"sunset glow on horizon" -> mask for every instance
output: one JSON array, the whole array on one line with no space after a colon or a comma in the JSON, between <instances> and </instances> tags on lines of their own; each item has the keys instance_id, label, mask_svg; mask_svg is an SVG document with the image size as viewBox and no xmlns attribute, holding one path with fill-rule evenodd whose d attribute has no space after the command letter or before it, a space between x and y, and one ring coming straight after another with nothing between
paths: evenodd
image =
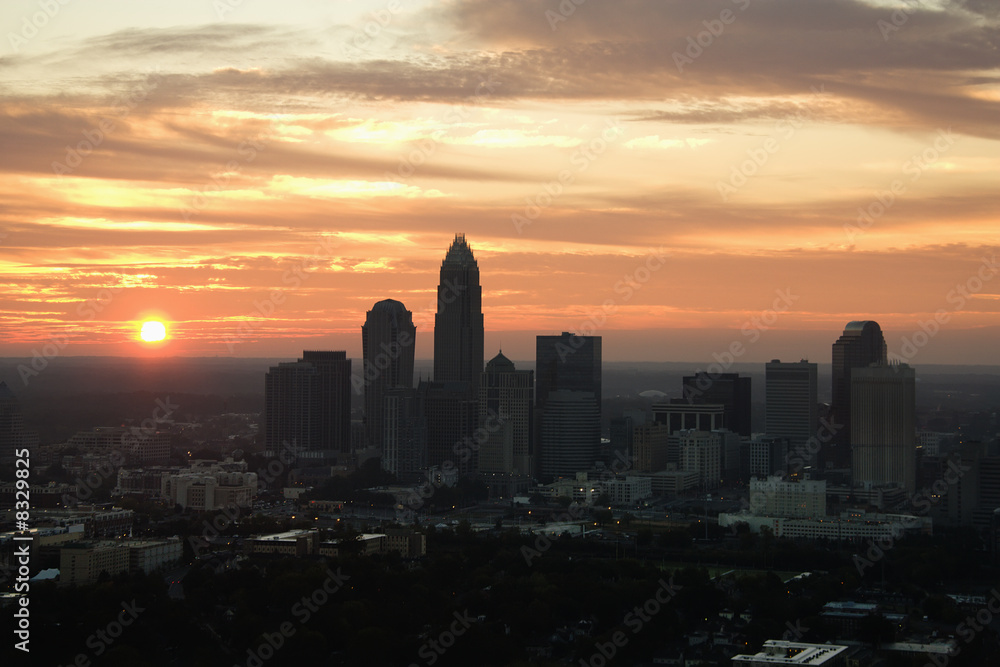
<instances>
[{"instance_id":1,"label":"sunset glow on horizon","mask_svg":"<svg viewBox=\"0 0 1000 667\"><path fill-rule=\"evenodd\" d=\"M324 3L182 0L161 11L122 0L66 4L28 36L37 1L17 0L0 7L4 37L0 52L1 105L0 258L3 286L0 355L26 357L52 339L66 340L63 355L131 355L139 326L146 318L168 323L163 353L186 356L295 357L304 349L337 349L361 357L361 326L374 302L389 298L404 302L417 324L417 358L430 358L438 271L455 232L465 233L480 267L488 359L502 346L511 359L534 358L534 335L585 330L604 337L605 360L708 361L738 339L748 346L742 361L809 358L824 364L847 321L878 320L893 354L927 336L911 363L1000 364L1000 214L996 208L1000 153L1000 8L988 2L833 0L805 4L791 0L624 1L475 0Z\"/></svg>"}]
</instances>

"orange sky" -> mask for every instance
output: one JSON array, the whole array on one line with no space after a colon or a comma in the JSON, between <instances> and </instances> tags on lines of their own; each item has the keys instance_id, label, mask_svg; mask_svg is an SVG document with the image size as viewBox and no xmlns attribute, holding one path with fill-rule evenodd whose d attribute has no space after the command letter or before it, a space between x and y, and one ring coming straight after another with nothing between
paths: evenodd
<instances>
[{"instance_id":1,"label":"orange sky","mask_svg":"<svg viewBox=\"0 0 1000 667\"><path fill-rule=\"evenodd\" d=\"M584 2L570 14L555 0L483 0L242 3L225 12L204 1L182 0L161 11L119 0L67 4L41 23L37 2L19 0L0 7L0 169L1 356L27 356L56 340L63 355L134 354L296 356L304 347L342 349L360 357L360 326L374 301L396 297L413 310L418 327L418 357L431 357L436 274L454 232L465 232L481 266L488 356L500 345L515 360L533 357L534 334L587 329L604 336L606 360L709 360L736 340L748 344L741 361L808 358L828 363L831 345L849 319L877 319L886 333L890 351L918 363L1000 363L997 176L1000 171L1000 8L987 0L941 3L765 0ZM170 340L153 346L138 342L139 324L151 316L167 322ZM794 296L766 329L752 323L774 307L779 292ZM923 323L934 332L910 355L906 346Z\"/></svg>"}]
</instances>

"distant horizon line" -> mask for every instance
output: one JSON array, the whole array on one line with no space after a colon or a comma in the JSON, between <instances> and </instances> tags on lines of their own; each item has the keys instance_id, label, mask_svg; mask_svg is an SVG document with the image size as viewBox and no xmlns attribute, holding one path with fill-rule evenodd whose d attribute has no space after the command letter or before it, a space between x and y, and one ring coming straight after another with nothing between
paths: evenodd
<instances>
[{"instance_id":1,"label":"distant horizon line","mask_svg":"<svg viewBox=\"0 0 1000 667\"><path fill-rule=\"evenodd\" d=\"M199 355L144 356L126 355L60 355L60 359L71 360L105 359L151 361L190 360L238 361L253 362L292 361L297 360L299 356L276 356L246 357L215 355L211 356ZM716 360L683 361L623 360L602 360L602 364L655 364L694 365L703 366L717 364ZM915 369L930 367L956 367L994 369L1000 371L1000 364L937 363L908 364ZM748 361L735 361L726 368L759 365L764 366L772 361ZM33 357L17 356L0 356L0 363L30 361ZM805 359L808 363L814 363L818 366L832 366L832 361L813 361ZM433 364L433 358L416 358L413 363L422 363ZM510 359L516 363L535 363L535 359ZM778 360L784 363L798 363L803 360ZM363 360L360 356L347 356L351 360ZM488 359L484 359L484 364Z\"/></svg>"}]
</instances>

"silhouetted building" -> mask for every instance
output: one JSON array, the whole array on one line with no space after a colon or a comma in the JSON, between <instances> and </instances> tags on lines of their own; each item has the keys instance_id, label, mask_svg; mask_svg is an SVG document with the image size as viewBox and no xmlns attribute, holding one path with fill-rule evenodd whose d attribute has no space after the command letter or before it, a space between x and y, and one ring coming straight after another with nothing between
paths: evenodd
<instances>
[{"instance_id":1,"label":"silhouetted building","mask_svg":"<svg viewBox=\"0 0 1000 667\"><path fill-rule=\"evenodd\" d=\"M598 456L600 441L600 411L592 392L561 390L550 391L544 406L540 407L540 470L543 478L572 477L578 472L588 470L593 467Z\"/></svg>"},{"instance_id":2,"label":"silhouetted building","mask_svg":"<svg viewBox=\"0 0 1000 667\"><path fill-rule=\"evenodd\" d=\"M470 398L470 391L466 382L435 382L421 381L418 386L418 394L426 424L427 442L427 466L440 468L445 472L452 470L464 475L473 473L477 470L478 448L473 440L477 417L477 400Z\"/></svg>"},{"instance_id":3,"label":"silhouetted building","mask_svg":"<svg viewBox=\"0 0 1000 667\"><path fill-rule=\"evenodd\" d=\"M265 377L265 402L264 431L265 449L270 452L280 452L284 443L307 458L333 457L350 451L350 395L351 363L344 352L325 352L307 351L299 361L281 363L275 367L271 367Z\"/></svg>"},{"instance_id":4,"label":"silhouetted building","mask_svg":"<svg viewBox=\"0 0 1000 667\"><path fill-rule=\"evenodd\" d=\"M851 465L850 461L852 392L851 379L852 368L865 368L873 364L887 364L887 346L880 326L875 321L853 321L848 323L841 337L832 346L832 384L831 423L838 427L831 440L819 453L820 461L826 466L845 468Z\"/></svg>"},{"instance_id":5,"label":"silhouetted building","mask_svg":"<svg viewBox=\"0 0 1000 667\"><path fill-rule=\"evenodd\" d=\"M550 392L561 390L582 391L592 393L599 402L602 395L602 338L598 336L580 336L565 331L559 335L536 335L536 404L543 405Z\"/></svg>"},{"instance_id":6,"label":"silhouetted building","mask_svg":"<svg viewBox=\"0 0 1000 667\"><path fill-rule=\"evenodd\" d=\"M915 413L915 374L913 369L904 363L851 369L851 429L853 485L857 487L878 486L897 486L904 489L908 495L914 493L916 484Z\"/></svg>"},{"instance_id":7,"label":"silhouetted building","mask_svg":"<svg viewBox=\"0 0 1000 667\"><path fill-rule=\"evenodd\" d=\"M784 363L778 360L774 360L766 364L766 382L765 431L768 436L787 439L794 450L807 452L806 444L809 439L816 436L818 425L817 364L803 360L796 363ZM807 461L808 465L816 461Z\"/></svg>"},{"instance_id":8,"label":"silhouetted building","mask_svg":"<svg viewBox=\"0 0 1000 667\"><path fill-rule=\"evenodd\" d=\"M345 351L304 351L301 361L310 363L318 370L320 449L343 453L351 453L350 419L350 400L351 360L347 358Z\"/></svg>"},{"instance_id":9,"label":"silhouetted building","mask_svg":"<svg viewBox=\"0 0 1000 667\"><path fill-rule=\"evenodd\" d=\"M427 467L427 426L416 389L399 387L386 390L383 397L382 424L381 462L383 469L396 475L400 481L411 482L420 477L421 471Z\"/></svg>"},{"instance_id":10,"label":"silhouetted building","mask_svg":"<svg viewBox=\"0 0 1000 667\"><path fill-rule=\"evenodd\" d=\"M700 370L693 376L685 376L682 381L683 400L695 405L720 404L724 406L725 428L744 436L751 435L751 377L740 377L738 373L729 373L711 374Z\"/></svg>"},{"instance_id":11,"label":"silhouetted building","mask_svg":"<svg viewBox=\"0 0 1000 667\"><path fill-rule=\"evenodd\" d=\"M23 420L23 414L15 396L5 382L0 381L0 463L12 464L15 458L15 451L24 448L35 448L39 441L37 432L25 430Z\"/></svg>"},{"instance_id":12,"label":"silhouetted building","mask_svg":"<svg viewBox=\"0 0 1000 667\"><path fill-rule=\"evenodd\" d=\"M479 450L479 469L481 473L500 474L529 477L532 471L531 458L532 422L534 406L534 372L529 370L516 370L514 364L501 353L487 363L481 379L478 410L480 439L485 438Z\"/></svg>"},{"instance_id":13,"label":"silhouetted building","mask_svg":"<svg viewBox=\"0 0 1000 667\"><path fill-rule=\"evenodd\" d=\"M414 357L416 328L412 320L412 314L401 302L389 299L376 302L367 314L365 323L362 327L363 365L363 377L366 437L370 447L383 448L383 403L386 392L393 388L414 388Z\"/></svg>"},{"instance_id":14,"label":"silhouetted building","mask_svg":"<svg viewBox=\"0 0 1000 667\"><path fill-rule=\"evenodd\" d=\"M566 332L558 336L544 335L536 337L536 412L538 423L538 461L540 473L544 479L559 476L573 476L576 472L589 469L598 457L600 445L602 339L598 336L579 336Z\"/></svg>"},{"instance_id":15,"label":"silhouetted building","mask_svg":"<svg viewBox=\"0 0 1000 667\"><path fill-rule=\"evenodd\" d=\"M482 291L478 265L463 233L456 235L441 266L437 298L437 312L435 316L434 341L434 382L464 382L474 397L477 392L484 359L484 322L482 310Z\"/></svg>"}]
</instances>

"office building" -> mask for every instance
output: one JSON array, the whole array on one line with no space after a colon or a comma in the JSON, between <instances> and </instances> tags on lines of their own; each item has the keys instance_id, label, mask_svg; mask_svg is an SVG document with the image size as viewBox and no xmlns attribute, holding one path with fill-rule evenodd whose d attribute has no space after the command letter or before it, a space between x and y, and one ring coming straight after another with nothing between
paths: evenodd
<instances>
[{"instance_id":1,"label":"office building","mask_svg":"<svg viewBox=\"0 0 1000 667\"><path fill-rule=\"evenodd\" d=\"M383 400L381 438L381 461L383 469L394 474L401 482L414 482L420 477L421 471L427 467L427 426L417 390L413 388L400 388L385 389Z\"/></svg>"},{"instance_id":2,"label":"office building","mask_svg":"<svg viewBox=\"0 0 1000 667\"><path fill-rule=\"evenodd\" d=\"M160 497L173 506L178 505L183 508L198 511L208 511L225 508L240 507L251 508L258 489L257 473L248 471L247 461L234 462L231 458L223 462L205 461L197 461L188 469L177 472L167 472L162 475Z\"/></svg>"},{"instance_id":3,"label":"office building","mask_svg":"<svg viewBox=\"0 0 1000 667\"><path fill-rule=\"evenodd\" d=\"M633 470L640 472L657 472L666 470L668 463L669 430L666 424L653 422L639 426L633 428L632 442L633 444L631 461Z\"/></svg>"},{"instance_id":4,"label":"office building","mask_svg":"<svg viewBox=\"0 0 1000 667\"><path fill-rule=\"evenodd\" d=\"M486 474L495 474L530 477L532 470L531 458L532 422L534 410L534 372L529 370L516 370L515 365L501 353L487 363L481 379L478 409L479 439L486 439L480 444L479 459L479 472Z\"/></svg>"},{"instance_id":5,"label":"office building","mask_svg":"<svg viewBox=\"0 0 1000 667\"><path fill-rule=\"evenodd\" d=\"M351 364L344 351L306 351L298 362L286 362L270 368L265 377L265 411L264 418L265 450L273 455L285 448L291 448L301 458L326 459L351 452L350 404Z\"/></svg>"},{"instance_id":6,"label":"office building","mask_svg":"<svg viewBox=\"0 0 1000 667\"><path fill-rule=\"evenodd\" d=\"M16 397L5 382L0 381L0 463L7 464L13 464L16 451L25 448L33 450L37 447L39 441L37 432L26 430L24 427L23 414Z\"/></svg>"},{"instance_id":7,"label":"office building","mask_svg":"<svg viewBox=\"0 0 1000 667\"><path fill-rule=\"evenodd\" d=\"M765 432L768 436L788 439L792 450L807 452L806 444L810 438L816 436L818 425L817 364L805 360L795 363L785 363L778 360L774 360L766 364L765 392L766 396L765 415ZM808 460L804 465L813 465L816 461Z\"/></svg>"},{"instance_id":8,"label":"office building","mask_svg":"<svg viewBox=\"0 0 1000 667\"><path fill-rule=\"evenodd\" d=\"M723 405L726 428L743 436L749 436L751 432L751 379L747 377L740 377L738 373L723 373L715 374L699 371L693 376L685 376L682 381L682 400L694 405Z\"/></svg>"},{"instance_id":9,"label":"office building","mask_svg":"<svg viewBox=\"0 0 1000 667\"><path fill-rule=\"evenodd\" d=\"M427 466L431 468L439 467L446 471L455 471L462 475L475 473L478 465L478 448L473 439L477 421L477 401L472 397L466 382L437 382L421 381L418 386L418 396L426 427Z\"/></svg>"},{"instance_id":10,"label":"office building","mask_svg":"<svg viewBox=\"0 0 1000 667\"><path fill-rule=\"evenodd\" d=\"M96 427L77 432L66 441L64 449L74 450L84 455L93 455L111 463L115 466L125 465L134 466L163 464L169 461L171 450L169 432L158 430L149 430L137 427Z\"/></svg>"},{"instance_id":11,"label":"office building","mask_svg":"<svg viewBox=\"0 0 1000 667\"><path fill-rule=\"evenodd\" d=\"M463 234L457 234L442 263L437 296L437 312L435 316L434 341L434 381L440 383L463 382L474 399L478 390L484 359L484 322L482 310L482 293L478 264Z\"/></svg>"},{"instance_id":12,"label":"office building","mask_svg":"<svg viewBox=\"0 0 1000 667\"><path fill-rule=\"evenodd\" d=\"M914 493L916 484L916 451L915 374L913 369L904 363L851 369L851 429L853 486L857 487L896 486L905 490L908 495Z\"/></svg>"},{"instance_id":13,"label":"office building","mask_svg":"<svg viewBox=\"0 0 1000 667\"><path fill-rule=\"evenodd\" d=\"M401 302L389 299L376 302L367 314L365 323L362 328L363 368L362 384L364 391L365 416L364 421L368 446L378 449L383 448L383 421L384 399L387 391L398 388L412 389L414 385L414 357L416 328L412 320L412 314Z\"/></svg>"},{"instance_id":14,"label":"office building","mask_svg":"<svg viewBox=\"0 0 1000 667\"><path fill-rule=\"evenodd\" d=\"M805 479L794 481L777 476L773 476L763 479L754 478L750 483L750 507L755 516L798 518L822 518L826 516L826 481Z\"/></svg>"},{"instance_id":15,"label":"office building","mask_svg":"<svg viewBox=\"0 0 1000 667\"><path fill-rule=\"evenodd\" d=\"M774 475L783 475L788 471L790 454L789 441L784 438L778 438L759 435L744 445L749 449L749 467L747 474L750 478L757 477L765 478Z\"/></svg>"},{"instance_id":16,"label":"office building","mask_svg":"<svg viewBox=\"0 0 1000 667\"><path fill-rule=\"evenodd\" d=\"M536 413L538 424L538 461L540 475L545 479L573 475L579 471L590 469L599 455L600 439L602 356L602 339L598 336L580 336L567 332L557 335L536 336Z\"/></svg>"},{"instance_id":17,"label":"office building","mask_svg":"<svg viewBox=\"0 0 1000 667\"><path fill-rule=\"evenodd\" d=\"M830 421L838 427L830 440L819 453L820 464L824 467L846 468L850 466L852 422L852 369L865 368L873 364L887 364L887 346L879 323L872 321L851 321L845 328L844 333L832 346L832 395Z\"/></svg>"},{"instance_id":18,"label":"office building","mask_svg":"<svg viewBox=\"0 0 1000 667\"><path fill-rule=\"evenodd\" d=\"M350 420L350 396L351 362L344 351L304 351L300 361L312 364L318 370L318 377L320 449L336 453L350 454L351 450Z\"/></svg>"},{"instance_id":19,"label":"office building","mask_svg":"<svg viewBox=\"0 0 1000 667\"><path fill-rule=\"evenodd\" d=\"M699 476L699 483L703 489L710 490L719 488L721 479L721 437L718 432L692 431L679 432L681 458L680 469L689 472L697 472Z\"/></svg>"},{"instance_id":20,"label":"office building","mask_svg":"<svg viewBox=\"0 0 1000 667\"><path fill-rule=\"evenodd\" d=\"M673 434L681 430L715 431L726 427L724 406L720 404L691 404L682 399L673 399L669 402L654 404L652 408L654 422L666 424L669 432Z\"/></svg>"},{"instance_id":21,"label":"office building","mask_svg":"<svg viewBox=\"0 0 1000 667\"><path fill-rule=\"evenodd\" d=\"M600 441L600 410L591 392L558 390L550 392L544 406L540 407L540 473L543 478L572 477L577 472L587 470L593 467L598 457Z\"/></svg>"}]
</instances>

